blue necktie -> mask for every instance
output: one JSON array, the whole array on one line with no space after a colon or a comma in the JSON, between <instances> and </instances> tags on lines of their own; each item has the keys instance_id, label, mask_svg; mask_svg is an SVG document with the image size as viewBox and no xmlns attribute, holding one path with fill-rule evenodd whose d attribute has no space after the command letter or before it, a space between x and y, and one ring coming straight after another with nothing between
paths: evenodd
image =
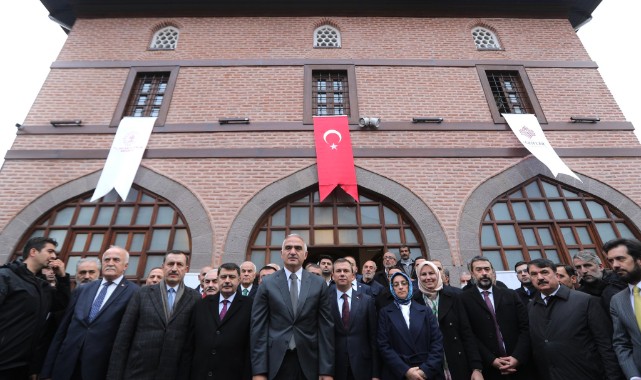
<instances>
[{"instance_id":1,"label":"blue necktie","mask_svg":"<svg viewBox=\"0 0 641 380\"><path fill-rule=\"evenodd\" d=\"M113 282L109 281L102 284L103 287L98 295L94 301L90 310L89 317L88 316L89 323L93 321L100 310L103 303L105 299L108 288Z\"/></svg>"},{"instance_id":2,"label":"blue necktie","mask_svg":"<svg viewBox=\"0 0 641 380\"><path fill-rule=\"evenodd\" d=\"M168 306L169 314L173 313L172 312L175 298L175 289L173 288L169 288L168 291Z\"/></svg>"}]
</instances>

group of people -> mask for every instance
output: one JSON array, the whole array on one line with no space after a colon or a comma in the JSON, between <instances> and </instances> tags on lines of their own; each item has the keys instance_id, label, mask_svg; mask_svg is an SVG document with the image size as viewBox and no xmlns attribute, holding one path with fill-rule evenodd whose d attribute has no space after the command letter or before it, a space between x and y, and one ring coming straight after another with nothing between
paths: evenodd
<instances>
[{"instance_id":1,"label":"group of people","mask_svg":"<svg viewBox=\"0 0 641 380\"><path fill-rule=\"evenodd\" d=\"M36 236L27 242L21 259L0 267L0 380L43 379L65 380L136 379L391 379L481 380L486 379L578 379L641 380L641 242L625 239L612 240L602 247L613 271L606 271L595 252L581 252L573 257L573 266L556 264L544 258L516 264L515 270L522 287L513 291L498 281L490 259L477 255L468 264L469 276L463 289L449 285L449 274L438 260L411 259L410 247L400 247L400 261L393 252L384 252L382 271L371 260L364 262L359 275L355 258L324 257L303 267L309 253L302 237L289 234L282 243L283 269L272 263L258 270L252 262L225 263L216 268L203 267L198 274L200 284L195 290L185 285L184 278L189 269L189 256L181 251L167 251L161 267L151 269L142 288L124 278L130 255L124 248L113 246L104 252L100 261L86 258L77 263L75 290L70 291L70 278L56 254L56 241Z\"/></svg>"}]
</instances>

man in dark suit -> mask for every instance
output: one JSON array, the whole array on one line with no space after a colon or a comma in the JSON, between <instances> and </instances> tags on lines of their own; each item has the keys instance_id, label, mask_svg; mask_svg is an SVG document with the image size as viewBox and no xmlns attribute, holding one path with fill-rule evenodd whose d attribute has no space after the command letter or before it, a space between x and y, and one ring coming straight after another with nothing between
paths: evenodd
<instances>
[{"instance_id":1,"label":"man in dark suit","mask_svg":"<svg viewBox=\"0 0 641 380\"><path fill-rule=\"evenodd\" d=\"M307 247L301 236L289 235L282 244L281 257L284 263L284 268L269 276L265 277L255 296L252 313L251 340L251 360L254 379L299 379L316 380L331 379L334 373L334 328L327 286L322 278L303 270L302 265L307 256Z\"/></svg>"},{"instance_id":2,"label":"man in dark suit","mask_svg":"<svg viewBox=\"0 0 641 380\"><path fill-rule=\"evenodd\" d=\"M255 279L257 274L257 270L256 266L253 262L249 261L244 261L240 266L240 285L237 287L239 295L244 296L248 296L253 298L256 292L258 287L255 283Z\"/></svg>"},{"instance_id":3,"label":"man in dark suit","mask_svg":"<svg viewBox=\"0 0 641 380\"><path fill-rule=\"evenodd\" d=\"M469 268L476 285L459 294L470 319L472 330L477 340L483 366L483 378L488 379L504 380L515 379L534 379L525 366L530 358L530 342L528 326L528 319L526 307L514 291L495 286L493 282L494 269L490 261L486 257L476 256L471 260Z\"/></svg>"},{"instance_id":4,"label":"man in dark suit","mask_svg":"<svg viewBox=\"0 0 641 380\"><path fill-rule=\"evenodd\" d=\"M198 380L209 378L234 380L239 379L251 379L250 350L250 324L253 298L237 294L241 273L239 266L233 263L224 263L219 268L219 277L220 292L213 296L208 297L198 302L192 312L190 327L190 337L185 347L184 363L185 367L180 374L180 378Z\"/></svg>"},{"instance_id":5,"label":"man in dark suit","mask_svg":"<svg viewBox=\"0 0 641 380\"><path fill-rule=\"evenodd\" d=\"M380 363L376 341L377 317L373 299L369 296L353 289L351 281L354 276L352 264L345 259L339 258L333 263L333 278L335 286L330 294L332 313L334 320L335 344L335 380L342 380L352 379L359 380L369 380L380 377Z\"/></svg>"},{"instance_id":6,"label":"man in dark suit","mask_svg":"<svg viewBox=\"0 0 641 380\"><path fill-rule=\"evenodd\" d=\"M376 265L374 261L369 260L364 263L362 271L363 275L360 280L358 280L359 283L364 284L370 286L371 290L371 295L374 300L384 289L383 285L381 285L378 281L374 281L374 276L376 272Z\"/></svg>"},{"instance_id":7,"label":"man in dark suit","mask_svg":"<svg viewBox=\"0 0 641 380\"><path fill-rule=\"evenodd\" d=\"M76 288L71 302L51 344L40 378L62 380L74 379L95 380L105 379L115 337L123 315L130 299L138 290L138 286L124 279L124 273L128 265L129 253L121 247L113 246L102 255L102 279Z\"/></svg>"},{"instance_id":8,"label":"man in dark suit","mask_svg":"<svg viewBox=\"0 0 641 380\"><path fill-rule=\"evenodd\" d=\"M376 273L373 280L377 281L386 288L389 288L389 269L397 267L397 259L395 254L388 251L383 254L383 266L384 266L383 270Z\"/></svg>"},{"instance_id":9,"label":"man in dark suit","mask_svg":"<svg viewBox=\"0 0 641 380\"><path fill-rule=\"evenodd\" d=\"M626 379L641 378L641 327L639 323L641 318L641 296L639 286L641 282L641 245L638 241L626 239L616 239L606 243L603 248L609 262L619 277L628 284L628 289L624 289L613 297L610 304L610 311L614 328L613 337L613 347L618 359L619 364L625 375Z\"/></svg>"},{"instance_id":10,"label":"man in dark suit","mask_svg":"<svg viewBox=\"0 0 641 380\"><path fill-rule=\"evenodd\" d=\"M542 380L560 380L573 379L600 380L604 379L623 380L623 376L612 347L612 327L597 298L581 292L572 290L560 284L556 272L556 265L548 259L536 259L528 263L528 269L533 282L539 293L529 304L530 333L533 357Z\"/></svg>"},{"instance_id":11,"label":"man in dark suit","mask_svg":"<svg viewBox=\"0 0 641 380\"><path fill-rule=\"evenodd\" d=\"M517 278L522 285L517 289L515 291L526 306L534 296L536 290L532 284L528 271L528 267L527 262L523 261L519 261L514 265L514 269L516 273Z\"/></svg>"},{"instance_id":12,"label":"man in dark suit","mask_svg":"<svg viewBox=\"0 0 641 380\"><path fill-rule=\"evenodd\" d=\"M162 266L165 278L158 284L144 287L133 296L124 315L114 343L114 350L111 356L107 380L129 379L147 380L174 379L177 374L183 347L187 338L191 310L201 296L197 291L185 286L183 282L185 274L189 269L186 253L179 251L169 251L164 257Z\"/></svg>"}]
</instances>

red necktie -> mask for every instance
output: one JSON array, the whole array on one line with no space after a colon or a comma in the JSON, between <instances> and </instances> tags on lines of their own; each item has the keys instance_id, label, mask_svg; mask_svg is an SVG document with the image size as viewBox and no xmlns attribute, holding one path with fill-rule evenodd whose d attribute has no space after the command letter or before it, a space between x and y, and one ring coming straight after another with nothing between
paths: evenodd
<instances>
[{"instance_id":1,"label":"red necktie","mask_svg":"<svg viewBox=\"0 0 641 380\"><path fill-rule=\"evenodd\" d=\"M342 320L345 328L349 328L349 307L348 296L345 292L341 297L343 299L342 312Z\"/></svg>"},{"instance_id":2,"label":"red necktie","mask_svg":"<svg viewBox=\"0 0 641 380\"><path fill-rule=\"evenodd\" d=\"M228 300L223 300L223 307L220 313L220 320L223 320L227 312L228 308Z\"/></svg>"}]
</instances>

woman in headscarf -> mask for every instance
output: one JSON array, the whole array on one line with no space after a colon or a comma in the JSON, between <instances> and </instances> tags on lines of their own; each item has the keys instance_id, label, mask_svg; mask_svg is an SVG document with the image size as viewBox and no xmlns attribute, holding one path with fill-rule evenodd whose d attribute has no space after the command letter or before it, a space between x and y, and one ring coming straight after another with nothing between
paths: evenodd
<instances>
[{"instance_id":1,"label":"woman in headscarf","mask_svg":"<svg viewBox=\"0 0 641 380\"><path fill-rule=\"evenodd\" d=\"M482 369L482 363L466 312L457 295L460 291L443 286L442 277L437 266L432 261L424 261L417 266L418 285L419 291L414 297L415 302L428 306L436 317L442 334L445 357L443 363L443 372L446 380L483 380Z\"/></svg>"},{"instance_id":2,"label":"woman in headscarf","mask_svg":"<svg viewBox=\"0 0 641 380\"><path fill-rule=\"evenodd\" d=\"M381 376L381 380L398 380L402 379L419 380L443 379L442 361L443 355L442 337L438 327L436 319L427 307L416 302L412 302L412 284L410 278L403 272L393 273L390 279L390 291L395 301L381 309L379 315L378 343L383 365Z\"/></svg>"}]
</instances>

